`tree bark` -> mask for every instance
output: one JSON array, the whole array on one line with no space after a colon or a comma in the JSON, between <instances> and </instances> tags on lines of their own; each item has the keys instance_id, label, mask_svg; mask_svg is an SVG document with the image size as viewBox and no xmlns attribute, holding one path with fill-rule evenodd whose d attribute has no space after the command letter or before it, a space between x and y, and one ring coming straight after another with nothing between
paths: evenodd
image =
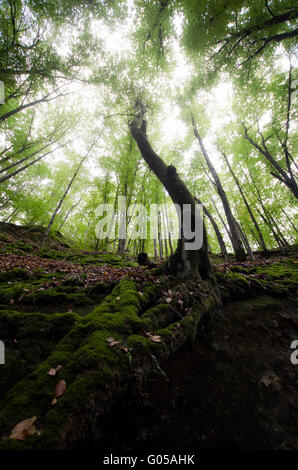
<instances>
[{"instance_id":1,"label":"tree bark","mask_svg":"<svg viewBox=\"0 0 298 470\"><path fill-rule=\"evenodd\" d=\"M237 261L243 261L246 257L245 252L239 233L237 226L231 210L229 202L218 175L215 169L210 160L204 145L201 137L197 129L192 112L191 116L194 134L199 143L202 152L206 162L214 180L216 187L218 193L222 201L225 212L233 240L233 244Z\"/></svg>"},{"instance_id":2,"label":"tree bark","mask_svg":"<svg viewBox=\"0 0 298 470\"><path fill-rule=\"evenodd\" d=\"M244 129L244 138L250 142L252 146L256 148L267 160L271 165L274 168L275 172L271 171L271 175L280 181L289 188L294 196L298 199L298 186L289 164L289 160L287 160L289 173L288 173L281 167L277 161L269 151L264 138L261 133L262 143L262 147L250 137L249 138L248 131L246 127L242 122Z\"/></svg>"},{"instance_id":3,"label":"tree bark","mask_svg":"<svg viewBox=\"0 0 298 470\"><path fill-rule=\"evenodd\" d=\"M185 240L183 233L183 205L189 204L191 208L192 221L195 221L195 201L192 195L177 173L173 166L167 166L159 156L153 150L148 140L146 132L146 122L144 118L145 111L143 105L138 105L138 113L134 120L130 123L130 128L132 135L135 140L144 159L150 168L155 174L168 192L174 204L178 205L181 211L181 219L180 236L175 254L168 259L166 268L168 272L175 274L182 280L198 278L215 280L207 249L207 240L206 231L204 227L203 246L198 250L185 250L185 242L190 242L193 240Z\"/></svg>"},{"instance_id":4,"label":"tree bark","mask_svg":"<svg viewBox=\"0 0 298 470\"><path fill-rule=\"evenodd\" d=\"M50 229L52 226L56 216L58 213L72 185L84 162L88 156L94 145L94 142L86 154L82 159L79 164L64 193L57 206L52 216L47 228L42 242L42 246L43 246L46 240L49 233Z\"/></svg>"},{"instance_id":5,"label":"tree bark","mask_svg":"<svg viewBox=\"0 0 298 470\"><path fill-rule=\"evenodd\" d=\"M237 226L239 233L243 241L243 243L249 256L252 261L254 260L254 256L252 251L247 237L244 231L241 227L239 223L235 220L235 222Z\"/></svg>"},{"instance_id":6,"label":"tree bark","mask_svg":"<svg viewBox=\"0 0 298 470\"><path fill-rule=\"evenodd\" d=\"M259 202L264 214L257 208L257 212L258 212L265 223L270 229L279 247L279 248L283 249L284 243L276 232L272 223L270 216L267 211L267 210L264 205L260 192L252 175L250 171L249 172L250 178L252 182L257 194L257 198ZM248 179L246 175L245 175L246 178L248 182Z\"/></svg>"},{"instance_id":7,"label":"tree bark","mask_svg":"<svg viewBox=\"0 0 298 470\"><path fill-rule=\"evenodd\" d=\"M228 255L225 243L218 227L213 217L205 206L204 204L203 206L203 210L206 215L210 221L211 223L217 238L222 256L226 259L228 259ZM195 199L199 204L203 204L202 203L199 198L195 198Z\"/></svg>"},{"instance_id":8,"label":"tree bark","mask_svg":"<svg viewBox=\"0 0 298 470\"><path fill-rule=\"evenodd\" d=\"M248 202L244 193L237 177L232 169L227 157L224 152L221 152L226 162L232 176L239 190L244 202L255 228L258 235L260 247L264 252L268 251L260 228L256 220Z\"/></svg>"},{"instance_id":9,"label":"tree bark","mask_svg":"<svg viewBox=\"0 0 298 470\"><path fill-rule=\"evenodd\" d=\"M58 149L65 146L68 142L67 142L64 144L60 145L54 149L47 152L36 159L15 171L1 178L0 179L0 183L4 182L10 179L18 174L28 168L34 164L38 162L48 155L52 153Z\"/></svg>"}]
</instances>

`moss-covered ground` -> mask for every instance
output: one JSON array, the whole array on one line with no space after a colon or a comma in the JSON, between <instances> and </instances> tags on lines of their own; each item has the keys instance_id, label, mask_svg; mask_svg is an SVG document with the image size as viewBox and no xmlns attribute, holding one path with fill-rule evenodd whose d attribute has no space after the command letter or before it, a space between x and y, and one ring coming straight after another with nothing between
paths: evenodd
<instances>
[{"instance_id":1,"label":"moss-covered ground","mask_svg":"<svg viewBox=\"0 0 298 470\"><path fill-rule=\"evenodd\" d=\"M236 263L232 258L228 263L218 259L214 267L219 291L203 282L179 283L175 277L165 276L138 266L131 256L118 256L113 253L93 253L76 250L57 233L45 248L40 250L41 229L0 224L0 339L5 345L5 364L0 366L0 449L48 449L95 448L116 439L120 447L146 446L216 448L222 447L245 448L298 448L295 438L296 425L292 417L297 411L298 402L297 371L290 361L290 342L298 337L298 320L295 305L297 290L297 256L294 248L285 256L275 253L268 257L257 256L255 262ZM8 438L16 423L37 416L35 433L22 440ZM54 404L55 388L62 379L67 388ZM56 375L48 375L57 365L62 366ZM221 309L218 300L218 291L225 306Z\"/></svg>"},{"instance_id":2,"label":"moss-covered ground","mask_svg":"<svg viewBox=\"0 0 298 470\"><path fill-rule=\"evenodd\" d=\"M111 441L121 443L122 451L136 450L159 454L160 449L231 450L251 449L268 450L297 450L298 446L298 365L291 364L290 357L293 351L290 347L292 341L298 338L298 321L297 298L285 298L279 299L263 295L251 299L227 303L221 314L214 315L194 344L184 346L160 366L166 377L155 374L142 386L142 393L126 393L98 425L101 433L101 444L105 449ZM89 448L95 450L99 444L94 435L89 434Z\"/></svg>"}]
</instances>

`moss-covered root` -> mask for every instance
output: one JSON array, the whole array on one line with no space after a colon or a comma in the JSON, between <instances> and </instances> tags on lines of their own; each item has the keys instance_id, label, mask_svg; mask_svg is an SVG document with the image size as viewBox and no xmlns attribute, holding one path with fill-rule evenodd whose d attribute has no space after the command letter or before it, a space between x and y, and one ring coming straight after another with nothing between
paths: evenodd
<instances>
[{"instance_id":1,"label":"moss-covered root","mask_svg":"<svg viewBox=\"0 0 298 470\"><path fill-rule=\"evenodd\" d=\"M118 395L124 391L130 380L139 373L146 374L157 367L159 360L167 357L187 340L194 337L197 327L203 316L217 305L218 301L211 291L191 314L158 331L153 331L157 327L164 326L166 316L163 313L159 324L157 311L145 312L146 308L159 294L157 286L149 285L141 294L132 281L124 280L119 283L110 295L88 315L77 322L55 348L50 356L31 373L11 388L0 404L0 434L5 438L1 441L0 449L70 449L81 444L85 434L94 430L100 416L108 411ZM15 424L37 415L36 427L38 431L22 441L7 438ZM53 401L55 388L61 380L65 380L66 386L64 393ZM49 370L59 365L63 366L56 375L48 375Z\"/></svg>"},{"instance_id":2,"label":"moss-covered root","mask_svg":"<svg viewBox=\"0 0 298 470\"><path fill-rule=\"evenodd\" d=\"M245 272L226 272L228 273L217 272L216 275L217 282L221 293L222 299L224 303L254 297L258 295L270 295L274 297L280 297L296 291L297 287L297 267L295 273L294 269L288 273L287 280L283 276L279 277L275 272L275 277L269 275L269 270L268 268L261 271L265 278L256 277L255 272L252 273L243 269ZM276 270L278 272L277 267Z\"/></svg>"}]
</instances>

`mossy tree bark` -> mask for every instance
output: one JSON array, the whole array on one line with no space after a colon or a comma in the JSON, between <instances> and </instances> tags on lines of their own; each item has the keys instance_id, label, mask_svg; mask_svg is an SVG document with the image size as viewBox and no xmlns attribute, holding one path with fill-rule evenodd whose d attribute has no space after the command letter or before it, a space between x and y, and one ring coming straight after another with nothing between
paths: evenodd
<instances>
[{"instance_id":1,"label":"mossy tree bark","mask_svg":"<svg viewBox=\"0 0 298 470\"><path fill-rule=\"evenodd\" d=\"M203 228L203 246L199 249L185 249L185 244L194 241L184 239L184 233L183 206L187 204L191 206L191 217L192 227L195 227L195 199L177 173L175 168L171 165L167 166L159 156L154 151L149 142L146 132L145 109L142 104L138 103L137 108L137 114L134 120L130 124L130 129L133 136L145 161L161 182L169 194L174 204L179 206L181 213L180 237L176 251L168 260L166 268L168 273L175 274L182 280L200 278L204 280L214 278L207 247L207 236L205 226Z\"/></svg>"}]
</instances>

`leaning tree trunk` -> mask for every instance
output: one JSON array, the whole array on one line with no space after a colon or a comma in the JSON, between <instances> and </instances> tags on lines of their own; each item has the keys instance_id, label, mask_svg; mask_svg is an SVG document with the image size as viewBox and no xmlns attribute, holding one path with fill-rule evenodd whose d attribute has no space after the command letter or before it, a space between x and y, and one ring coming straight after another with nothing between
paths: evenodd
<instances>
[{"instance_id":1,"label":"leaning tree trunk","mask_svg":"<svg viewBox=\"0 0 298 470\"><path fill-rule=\"evenodd\" d=\"M228 255L225 243L218 227L213 217L206 207L203 205L203 210L206 215L209 219L212 225L218 241L221 253L222 256L226 259L228 259ZM202 203L199 198L195 198L196 201L200 204L202 204Z\"/></svg>"},{"instance_id":2,"label":"leaning tree trunk","mask_svg":"<svg viewBox=\"0 0 298 470\"><path fill-rule=\"evenodd\" d=\"M181 211L180 237L178 241L176 252L171 256L167 262L167 271L176 275L182 280L200 278L204 279L213 278L213 272L208 253L207 244L207 239L205 227L203 227L203 244L201 249L185 250L185 244L194 240L185 240L183 232L184 225L183 214L183 206L187 204L191 207L192 226L194 226L195 218L195 199L177 173L175 168L171 165L167 166L159 156L153 150L148 140L146 132L146 122L144 119L144 108L141 104L138 110L138 114L134 120L130 123L130 129L133 136L145 161L161 182L169 194L174 204L178 205Z\"/></svg>"},{"instance_id":3,"label":"leaning tree trunk","mask_svg":"<svg viewBox=\"0 0 298 470\"><path fill-rule=\"evenodd\" d=\"M258 223L251 209L243 190L238 179L235 174L229 162L227 157L224 152L221 152L226 162L232 176L237 186L242 197L249 214L252 221L256 230L259 240L259 244L261 249L265 252L267 252L267 248L260 228Z\"/></svg>"},{"instance_id":4,"label":"leaning tree trunk","mask_svg":"<svg viewBox=\"0 0 298 470\"><path fill-rule=\"evenodd\" d=\"M76 170L60 200L53 214L45 232L45 234L42 243L42 247L44 246L50 230L59 211L68 193L72 186L72 185L76 178L84 162L88 156L94 145L94 142L86 154L81 160Z\"/></svg>"},{"instance_id":5,"label":"leaning tree trunk","mask_svg":"<svg viewBox=\"0 0 298 470\"><path fill-rule=\"evenodd\" d=\"M249 243L248 239L245 233L245 232L235 218L235 222L237 226L239 233L243 241L243 243L251 260L254 261L254 255Z\"/></svg>"},{"instance_id":6,"label":"leaning tree trunk","mask_svg":"<svg viewBox=\"0 0 298 470\"><path fill-rule=\"evenodd\" d=\"M274 220L269 213L266 208L264 204L258 187L250 171L249 170L249 174L252 182L257 194L257 198L260 204L263 211L265 217L262 216L260 211L258 210L259 213L264 221L270 229L275 239L281 250L283 250L285 245L286 247L288 244L280 230ZM246 178L248 182L247 175L246 177Z\"/></svg>"},{"instance_id":7,"label":"leaning tree trunk","mask_svg":"<svg viewBox=\"0 0 298 470\"><path fill-rule=\"evenodd\" d=\"M237 261L243 261L246 257L245 252L238 229L233 216L228 199L222 185L218 175L213 165L212 164L196 126L193 115L191 114L193 129L194 134L199 143L202 152L206 162L214 180L216 187L218 193L222 201L224 209L229 226L232 238L233 238L233 245L235 252Z\"/></svg>"}]
</instances>

